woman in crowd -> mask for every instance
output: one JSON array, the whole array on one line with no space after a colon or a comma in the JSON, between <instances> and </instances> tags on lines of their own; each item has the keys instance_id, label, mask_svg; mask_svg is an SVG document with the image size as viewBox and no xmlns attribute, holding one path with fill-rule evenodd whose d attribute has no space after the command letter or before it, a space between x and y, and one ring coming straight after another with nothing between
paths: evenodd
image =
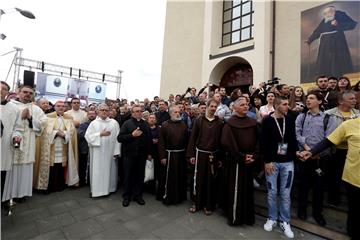
<instances>
[{"instance_id":1,"label":"woman in crowd","mask_svg":"<svg viewBox=\"0 0 360 240\"><path fill-rule=\"evenodd\" d=\"M261 118L263 118L270 114L270 113L274 111L274 107L273 104L275 97L275 93L273 92L269 92L266 94L266 98L267 104L263 106L261 106L259 111L260 113Z\"/></svg>"},{"instance_id":2,"label":"woman in crowd","mask_svg":"<svg viewBox=\"0 0 360 240\"><path fill-rule=\"evenodd\" d=\"M344 76L343 76L339 78L338 85L337 85L335 90L339 92L339 93L343 93L342 92L351 90L351 84L349 78L348 78Z\"/></svg>"},{"instance_id":3,"label":"woman in crowd","mask_svg":"<svg viewBox=\"0 0 360 240\"><path fill-rule=\"evenodd\" d=\"M291 110L293 112L297 114L302 113L305 107L305 97L304 93L303 88L299 86L295 86L293 90L290 95L289 103L289 107Z\"/></svg>"}]
</instances>

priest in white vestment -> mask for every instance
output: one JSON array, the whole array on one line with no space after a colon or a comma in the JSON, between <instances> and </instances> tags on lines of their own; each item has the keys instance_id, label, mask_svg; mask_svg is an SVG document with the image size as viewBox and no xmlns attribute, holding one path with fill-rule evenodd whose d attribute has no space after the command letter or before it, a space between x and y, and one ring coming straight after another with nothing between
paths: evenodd
<instances>
[{"instance_id":1,"label":"priest in white vestment","mask_svg":"<svg viewBox=\"0 0 360 240\"><path fill-rule=\"evenodd\" d=\"M6 100L6 96L9 94L10 86L5 82L1 81L1 103L0 110L1 116L0 114L1 128L1 197L3 194L4 184L5 182L6 174L12 167L13 161L14 147L14 143L21 141L21 136L16 136L14 132L15 124L21 122L19 119L20 115L19 114L19 110L15 104ZM17 137L16 141L14 139ZM16 126L18 128L20 126Z\"/></svg>"},{"instance_id":2,"label":"priest in white vestment","mask_svg":"<svg viewBox=\"0 0 360 240\"><path fill-rule=\"evenodd\" d=\"M57 101L54 106L55 112L47 114L47 125L41 137L40 158L36 160L38 168L36 171L34 182L35 182L34 188L41 190L46 190L49 192L61 191L65 189L66 185L71 186L77 186L79 181L78 170L78 159L77 136L75 127L73 122L73 118L69 114L64 114L65 106L64 101Z\"/></svg>"},{"instance_id":3,"label":"priest in white vestment","mask_svg":"<svg viewBox=\"0 0 360 240\"><path fill-rule=\"evenodd\" d=\"M86 112L80 109L80 99L78 98L72 98L71 103L72 110L66 111L66 114L68 114L72 116L73 118L75 127L78 128L80 125L88 120Z\"/></svg>"},{"instance_id":4,"label":"priest in white vestment","mask_svg":"<svg viewBox=\"0 0 360 240\"><path fill-rule=\"evenodd\" d=\"M105 104L101 104L98 108L98 116L95 120L91 122L86 132L85 137L89 145L90 163L90 185L92 197L97 197L107 195L117 190L117 181L118 177L117 170L117 157L120 153L120 143L116 140L119 133L119 125L117 121L109 118L109 107Z\"/></svg>"},{"instance_id":5,"label":"priest in white vestment","mask_svg":"<svg viewBox=\"0 0 360 240\"><path fill-rule=\"evenodd\" d=\"M11 102L18 107L21 123L19 128L15 128L15 131L21 132L22 138L19 148L15 149L12 169L7 173L5 181L4 192L2 197L2 201L6 201L10 199L28 197L32 196L33 170L33 164L35 160L35 141L36 135L40 135L45 127L47 118L43 111L38 106L31 102L34 91L31 86L23 86L19 89L18 100L14 100Z\"/></svg>"}]
</instances>

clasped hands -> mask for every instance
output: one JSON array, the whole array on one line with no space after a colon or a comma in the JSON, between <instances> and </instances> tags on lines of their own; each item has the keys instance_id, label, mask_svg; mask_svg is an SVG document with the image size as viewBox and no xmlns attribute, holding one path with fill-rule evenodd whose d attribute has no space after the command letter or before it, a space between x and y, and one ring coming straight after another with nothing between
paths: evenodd
<instances>
[{"instance_id":1,"label":"clasped hands","mask_svg":"<svg viewBox=\"0 0 360 240\"><path fill-rule=\"evenodd\" d=\"M298 158L302 161L306 161L307 160L311 157L312 157L312 153L311 152L307 150L302 150L304 151L297 151L296 154Z\"/></svg>"}]
</instances>

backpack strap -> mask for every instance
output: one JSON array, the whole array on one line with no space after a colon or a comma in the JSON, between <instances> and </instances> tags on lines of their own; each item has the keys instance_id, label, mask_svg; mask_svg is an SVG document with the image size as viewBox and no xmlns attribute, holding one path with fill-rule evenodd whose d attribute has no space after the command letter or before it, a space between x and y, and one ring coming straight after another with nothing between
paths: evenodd
<instances>
[{"instance_id":1,"label":"backpack strap","mask_svg":"<svg viewBox=\"0 0 360 240\"><path fill-rule=\"evenodd\" d=\"M324 120L323 118L324 133L326 132L328 125L329 120L331 115L325 113Z\"/></svg>"},{"instance_id":2,"label":"backpack strap","mask_svg":"<svg viewBox=\"0 0 360 240\"><path fill-rule=\"evenodd\" d=\"M303 130L304 125L307 114L307 112L304 112L303 114L303 118L301 123L302 129Z\"/></svg>"}]
</instances>

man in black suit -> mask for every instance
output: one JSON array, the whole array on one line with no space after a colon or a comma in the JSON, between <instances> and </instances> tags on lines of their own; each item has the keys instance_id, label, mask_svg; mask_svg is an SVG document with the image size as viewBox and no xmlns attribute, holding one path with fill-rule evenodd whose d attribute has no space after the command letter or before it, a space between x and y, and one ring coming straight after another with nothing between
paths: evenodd
<instances>
[{"instance_id":1,"label":"man in black suit","mask_svg":"<svg viewBox=\"0 0 360 240\"><path fill-rule=\"evenodd\" d=\"M145 203L142 196L143 190L144 174L146 159L151 159L150 150L151 152L151 143L150 130L148 125L142 118L141 107L138 105L134 105L131 110L132 114L131 118L124 123L121 127L119 137L118 135L118 140L122 145L122 151L124 171L124 181L123 204L124 207L129 206L132 197L139 205L144 205Z\"/></svg>"}]
</instances>

